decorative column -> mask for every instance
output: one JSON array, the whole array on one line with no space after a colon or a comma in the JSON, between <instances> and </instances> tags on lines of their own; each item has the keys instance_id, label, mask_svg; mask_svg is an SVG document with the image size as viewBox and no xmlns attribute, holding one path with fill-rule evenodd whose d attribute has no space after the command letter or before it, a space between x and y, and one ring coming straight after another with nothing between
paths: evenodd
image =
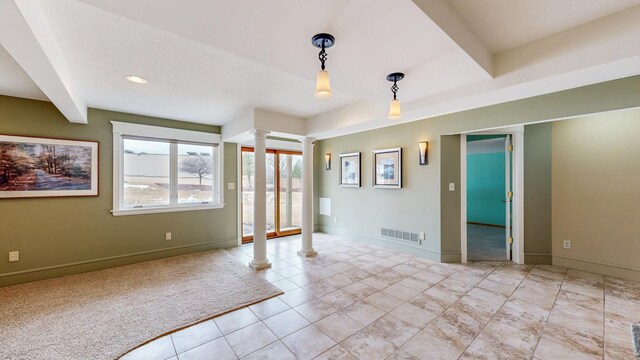
<instances>
[{"instance_id":1,"label":"decorative column","mask_svg":"<svg viewBox=\"0 0 640 360\"><path fill-rule=\"evenodd\" d=\"M253 131L255 143L254 144L254 180L253 239L253 260L248 264L252 269L257 270L263 269L271 267L271 264L267 258L266 213L266 137L269 131L261 130L257 129Z\"/></svg>"},{"instance_id":2,"label":"decorative column","mask_svg":"<svg viewBox=\"0 0 640 360\"><path fill-rule=\"evenodd\" d=\"M313 144L314 138L306 137L302 139L303 155L302 189L302 247L297 253L299 255L308 257L316 255L317 253L313 248L312 240L313 232Z\"/></svg>"}]
</instances>

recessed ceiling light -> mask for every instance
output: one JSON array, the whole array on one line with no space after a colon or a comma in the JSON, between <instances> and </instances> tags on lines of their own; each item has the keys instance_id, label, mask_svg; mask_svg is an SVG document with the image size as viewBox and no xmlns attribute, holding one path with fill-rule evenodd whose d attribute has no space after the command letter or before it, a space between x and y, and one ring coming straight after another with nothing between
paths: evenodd
<instances>
[{"instance_id":1,"label":"recessed ceiling light","mask_svg":"<svg viewBox=\"0 0 640 360\"><path fill-rule=\"evenodd\" d=\"M144 84L148 83L148 80L142 77L137 76L133 75L128 75L125 77L128 81L139 84Z\"/></svg>"}]
</instances>

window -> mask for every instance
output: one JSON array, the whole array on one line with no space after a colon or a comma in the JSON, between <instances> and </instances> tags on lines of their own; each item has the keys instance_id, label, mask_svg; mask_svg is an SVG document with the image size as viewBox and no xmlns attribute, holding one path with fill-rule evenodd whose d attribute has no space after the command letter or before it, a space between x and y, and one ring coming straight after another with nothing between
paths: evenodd
<instances>
[{"instance_id":1,"label":"window","mask_svg":"<svg viewBox=\"0 0 640 360\"><path fill-rule=\"evenodd\" d=\"M114 184L113 215L127 215L218 208L222 208L221 175L221 158L220 135L214 134L126 123L112 122L114 131Z\"/></svg>"},{"instance_id":2,"label":"window","mask_svg":"<svg viewBox=\"0 0 640 360\"><path fill-rule=\"evenodd\" d=\"M169 205L171 201L170 180L170 143L161 141L123 138L124 155L123 160L123 208L134 208Z\"/></svg>"}]
</instances>

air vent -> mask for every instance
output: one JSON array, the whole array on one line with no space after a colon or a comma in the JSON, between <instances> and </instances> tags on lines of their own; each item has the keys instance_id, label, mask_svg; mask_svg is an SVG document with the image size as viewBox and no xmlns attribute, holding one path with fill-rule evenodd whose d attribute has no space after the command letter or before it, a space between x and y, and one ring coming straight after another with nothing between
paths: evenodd
<instances>
[{"instance_id":1,"label":"air vent","mask_svg":"<svg viewBox=\"0 0 640 360\"><path fill-rule=\"evenodd\" d=\"M381 236L389 238L394 239L413 242L419 244L422 242L419 239L419 234L393 229L385 228L381 228Z\"/></svg>"}]
</instances>

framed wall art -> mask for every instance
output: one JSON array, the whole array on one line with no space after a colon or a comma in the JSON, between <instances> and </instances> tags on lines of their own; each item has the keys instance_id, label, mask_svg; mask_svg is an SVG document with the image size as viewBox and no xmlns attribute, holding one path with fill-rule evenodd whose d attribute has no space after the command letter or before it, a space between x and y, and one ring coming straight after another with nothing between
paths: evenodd
<instances>
[{"instance_id":1,"label":"framed wall art","mask_svg":"<svg viewBox=\"0 0 640 360\"><path fill-rule=\"evenodd\" d=\"M361 187L361 159L360 152L356 152L354 153L340 154L340 164L339 185L342 187Z\"/></svg>"},{"instance_id":2,"label":"framed wall art","mask_svg":"<svg viewBox=\"0 0 640 360\"><path fill-rule=\"evenodd\" d=\"M73 196L98 196L98 142L48 138L0 135L0 198L62 197Z\"/></svg>"},{"instance_id":3,"label":"framed wall art","mask_svg":"<svg viewBox=\"0 0 640 360\"><path fill-rule=\"evenodd\" d=\"M374 188L385 188L398 189L402 188L402 148L389 148L391 149L373 150L373 181L372 183Z\"/></svg>"}]
</instances>

